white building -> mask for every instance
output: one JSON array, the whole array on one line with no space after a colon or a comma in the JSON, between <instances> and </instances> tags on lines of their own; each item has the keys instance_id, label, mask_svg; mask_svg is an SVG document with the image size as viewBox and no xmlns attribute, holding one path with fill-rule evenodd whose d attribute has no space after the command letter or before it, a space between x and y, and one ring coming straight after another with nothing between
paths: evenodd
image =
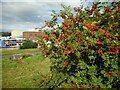
<instances>
[{"instance_id":1,"label":"white building","mask_svg":"<svg viewBox=\"0 0 120 90\"><path fill-rule=\"evenodd\" d=\"M11 38L10 36L5 36L7 37L0 36L0 40L7 40Z\"/></svg>"},{"instance_id":2,"label":"white building","mask_svg":"<svg viewBox=\"0 0 120 90\"><path fill-rule=\"evenodd\" d=\"M11 32L11 37L13 38L22 37L23 36L22 33L24 33L20 30L15 30Z\"/></svg>"}]
</instances>

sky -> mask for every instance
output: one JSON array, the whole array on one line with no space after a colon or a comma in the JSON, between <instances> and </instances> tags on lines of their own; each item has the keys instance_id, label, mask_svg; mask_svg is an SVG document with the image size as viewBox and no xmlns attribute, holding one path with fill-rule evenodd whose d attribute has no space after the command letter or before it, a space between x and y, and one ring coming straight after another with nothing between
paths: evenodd
<instances>
[{"instance_id":1,"label":"sky","mask_svg":"<svg viewBox=\"0 0 120 90\"><path fill-rule=\"evenodd\" d=\"M52 12L52 10L55 10L57 13L64 8L61 7L61 4L68 5L66 6L70 5L72 7L78 7L82 1L83 3L84 1L84 7L89 6L87 5L91 5L89 3L85 3L84 0L1 0L0 5L0 12L3 12L1 13L0 14L0 31L9 32L13 31L13 30L30 31L35 31L35 29L33 28L41 27L45 25L45 21L46 21L50 20ZM92 2L95 0L87 0L87 2Z\"/></svg>"}]
</instances>

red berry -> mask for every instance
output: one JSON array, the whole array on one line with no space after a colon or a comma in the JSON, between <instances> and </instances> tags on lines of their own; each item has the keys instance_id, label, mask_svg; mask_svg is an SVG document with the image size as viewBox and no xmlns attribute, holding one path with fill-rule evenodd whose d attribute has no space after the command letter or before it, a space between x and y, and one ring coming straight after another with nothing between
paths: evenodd
<instances>
[{"instance_id":1,"label":"red berry","mask_svg":"<svg viewBox=\"0 0 120 90\"><path fill-rule=\"evenodd\" d=\"M69 56L68 52L65 50L64 53L65 55Z\"/></svg>"},{"instance_id":2,"label":"red berry","mask_svg":"<svg viewBox=\"0 0 120 90\"><path fill-rule=\"evenodd\" d=\"M91 29L94 31L98 29L98 26L95 26Z\"/></svg>"},{"instance_id":3,"label":"red berry","mask_svg":"<svg viewBox=\"0 0 120 90\"><path fill-rule=\"evenodd\" d=\"M46 54L49 54L49 50L45 50Z\"/></svg>"},{"instance_id":4,"label":"red berry","mask_svg":"<svg viewBox=\"0 0 120 90\"><path fill-rule=\"evenodd\" d=\"M77 37L76 42L78 42L82 39L78 38Z\"/></svg>"},{"instance_id":5,"label":"red berry","mask_svg":"<svg viewBox=\"0 0 120 90\"><path fill-rule=\"evenodd\" d=\"M107 50L110 51L112 49L108 48Z\"/></svg>"},{"instance_id":6,"label":"red berry","mask_svg":"<svg viewBox=\"0 0 120 90\"><path fill-rule=\"evenodd\" d=\"M71 47L71 52L74 53L74 49L72 48Z\"/></svg>"},{"instance_id":7,"label":"red berry","mask_svg":"<svg viewBox=\"0 0 120 90\"><path fill-rule=\"evenodd\" d=\"M113 24L111 28L116 28L117 26L116 22L115 24Z\"/></svg>"},{"instance_id":8,"label":"red berry","mask_svg":"<svg viewBox=\"0 0 120 90\"><path fill-rule=\"evenodd\" d=\"M48 35L47 37L46 35L45 40L48 41L49 39Z\"/></svg>"},{"instance_id":9,"label":"red berry","mask_svg":"<svg viewBox=\"0 0 120 90\"><path fill-rule=\"evenodd\" d=\"M68 23L66 21L62 23L65 25L63 26L68 27Z\"/></svg>"},{"instance_id":10,"label":"red berry","mask_svg":"<svg viewBox=\"0 0 120 90\"><path fill-rule=\"evenodd\" d=\"M78 20L78 14L76 17L76 20Z\"/></svg>"},{"instance_id":11,"label":"red berry","mask_svg":"<svg viewBox=\"0 0 120 90\"><path fill-rule=\"evenodd\" d=\"M90 86L90 88L95 88L95 86Z\"/></svg>"},{"instance_id":12,"label":"red berry","mask_svg":"<svg viewBox=\"0 0 120 90\"><path fill-rule=\"evenodd\" d=\"M67 28L65 27L63 27L62 30L66 31Z\"/></svg>"},{"instance_id":13,"label":"red berry","mask_svg":"<svg viewBox=\"0 0 120 90\"><path fill-rule=\"evenodd\" d=\"M105 36L114 36L112 34L108 33L106 33Z\"/></svg>"},{"instance_id":14,"label":"red berry","mask_svg":"<svg viewBox=\"0 0 120 90\"><path fill-rule=\"evenodd\" d=\"M85 86L81 86L80 90L84 90L85 88Z\"/></svg>"},{"instance_id":15,"label":"red berry","mask_svg":"<svg viewBox=\"0 0 120 90\"><path fill-rule=\"evenodd\" d=\"M64 66L66 67L68 65L68 61L65 61Z\"/></svg>"},{"instance_id":16,"label":"red berry","mask_svg":"<svg viewBox=\"0 0 120 90\"><path fill-rule=\"evenodd\" d=\"M117 53L113 51L114 52L110 52L111 55L115 55Z\"/></svg>"},{"instance_id":17,"label":"red berry","mask_svg":"<svg viewBox=\"0 0 120 90\"><path fill-rule=\"evenodd\" d=\"M67 32L65 32L67 36L68 34L70 33L66 31Z\"/></svg>"},{"instance_id":18,"label":"red berry","mask_svg":"<svg viewBox=\"0 0 120 90\"><path fill-rule=\"evenodd\" d=\"M78 32L74 33L77 35L80 33Z\"/></svg>"},{"instance_id":19,"label":"red berry","mask_svg":"<svg viewBox=\"0 0 120 90\"><path fill-rule=\"evenodd\" d=\"M52 26L48 25L49 28Z\"/></svg>"},{"instance_id":20,"label":"red berry","mask_svg":"<svg viewBox=\"0 0 120 90\"><path fill-rule=\"evenodd\" d=\"M62 38L65 38L66 36L64 34L60 37Z\"/></svg>"},{"instance_id":21,"label":"red berry","mask_svg":"<svg viewBox=\"0 0 120 90\"><path fill-rule=\"evenodd\" d=\"M88 23L87 28L91 28L92 26L92 24L90 23Z\"/></svg>"},{"instance_id":22,"label":"red berry","mask_svg":"<svg viewBox=\"0 0 120 90\"><path fill-rule=\"evenodd\" d=\"M67 51L64 51L64 54L68 54Z\"/></svg>"},{"instance_id":23,"label":"red berry","mask_svg":"<svg viewBox=\"0 0 120 90\"><path fill-rule=\"evenodd\" d=\"M88 46L89 47L92 45L89 43Z\"/></svg>"},{"instance_id":24,"label":"red berry","mask_svg":"<svg viewBox=\"0 0 120 90\"><path fill-rule=\"evenodd\" d=\"M98 54L103 54L103 52L104 51L100 50L99 49Z\"/></svg>"},{"instance_id":25,"label":"red berry","mask_svg":"<svg viewBox=\"0 0 120 90\"><path fill-rule=\"evenodd\" d=\"M110 39L106 38L106 42L107 41Z\"/></svg>"},{"instance_id":26,"label":"red berry","mask_svg":"<svg viewBox=\"0 0 120 90\"><path fill-rule=\"evenodd\" d=\"M64 19L67 17L64 15L60 16Z\"/></svg>"},{"instance_id":27,"label":"red berry","mask_svg":"<svg viewBox=\"0 0 120 90\"><path fill-rule=\"evenodd\" d=\"M73 84L72 80L70 83L71 84Z\"/></svg>"},{"instance_id":28,"label":"red berry","mask_svg":"<svg viewBox=\"0 0 120 90\"><path fill-rule=\"evenodd\" d=\"M99 41L100 42L96 42L96 45L102 45L103 43Z\"/></svg>"},{"instance_id":29,"label":"red berry","mask_svg":"<svg viewBox=\"0 0 120 90\"><path fill-rule=\"evenodd\" d=\"M119 48L118 50L117 46L115 52L118 53L119 52Z\"/></svg>"},{"instance_id":30,"label":"red berry","mask_svg":"<svg viewBox=\"0 0 120 90\"><path fill-rule=\"evenodd\" d=\"M100 30L102 31L99 33L103 34L107 31L103 30Z\"/></svg>"},{"instance_id":31,"label":"red berry","mask_svg":"<svg viewBox=\"0 0 120 90\"><path fill-rule=\"evenodd\" d=\"M71 26L74 27L74 23L72 23Z\"/></svg>"},{"instance_id":32,"label":"red berry","mask_svg":"<svg viewBox=\"0 0 120 90\"><path fill-rule=\"evenodd\" d=\"M93 37L94 36L94 32L93 30L91 36Z\"/></svg>"},{"instance_id":33,"label":"red berry","mask_svg":"<svg viewBox=\"0 0 120 90\"><path fill-rule=\"evenodd\" d=\"M111 12L111 9L107 8L103 9L106 11L104 12Z\"/></svg>"},{"instance_id":34,"label":"red berry","mask_svg":"<svg viewBox=\"0 0 120 90\"><path fill-rule=\"evenodd\" d=\"M113 76L113 72L107 72L108 77L109 76Z\"/></svg>"},{"instance_id":35,"label":"red berry","mask_svg":"<svg viewBox=\"0 0 120 90\"><path fill-rule=\"evenodd\" d=\"M120 8L117 8L119 9L115 12L120 13Z\"/></svg>"},{"instance_id":36,"label":"red berry","mask_svg":"<svg viewBox=\"0 0 120 90\"><path fill-rule=\"evenodd\" d=\"M92 15L92 11L91 13L89 10L88 15Z\"/></svg>"},{"instance_id":37,"label":"red berry","mask_svg":"<svg viewBox=\"0 0 120 90\"><path fill-rule=\"evenodd\" d=\"M70 19L74 19L73 18L72 14L71 16L69 16Z\"/></svg>"}]
</instances>

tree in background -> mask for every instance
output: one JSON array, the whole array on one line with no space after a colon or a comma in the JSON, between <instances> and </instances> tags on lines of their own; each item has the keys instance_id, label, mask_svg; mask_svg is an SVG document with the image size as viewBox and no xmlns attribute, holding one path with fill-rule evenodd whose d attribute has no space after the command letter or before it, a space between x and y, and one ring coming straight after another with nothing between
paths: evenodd
<instances>
[{"instance_id":1,"label":"tree in background","mask_svg":"<svg viewBox=\"0 0 120 90\"><path fill-rule=\"evenodd\" d=\"M38 47L38 43L34 42L33 42L30 40L25 40L21 46L20 45L20 49L26 49L33 48L37 48Z\"/></svg>"}]
</instances>

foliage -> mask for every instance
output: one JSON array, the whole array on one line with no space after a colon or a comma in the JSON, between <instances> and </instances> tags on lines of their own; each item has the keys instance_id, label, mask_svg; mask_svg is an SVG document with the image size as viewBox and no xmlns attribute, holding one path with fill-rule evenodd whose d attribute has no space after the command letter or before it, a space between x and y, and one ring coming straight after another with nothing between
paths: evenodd
<instances>
[{"instance_id":1,"label":"foliage","mask_svg":"<svg viewBox=\"0 0 120 90\"><path fill-rule=\"evenodd\" d=\"M11 36L11 32L0 32L0 36L4 36L2 37L7 36Z\"/></svg>"},{"instance_id":2,"label":"foliage","mask_svg":"<svg viewBox=\"0 0 120 90\"><path fill-rule=\"evenodd\" d=\"M32 40L25 40L21 46L20 45L20 49L26 49L33 48L37 48L38 46L39 45L35 42L30 41Z\"/></svg>"},{"instance_id":3,"label":"foliage","mask_svg":"<svg viewBox=\"0 0 120 90\"><path fill-rule=\"evenodd\" d=\"M40 85L40 87L55 88L61 87L70 88L82 88L80 89L89 88L114 88L116 83L118 82L118 67L119 69L118 62L120 58L119 56L118 58L120 51L119 53L120 45L120 2L115 3L110 3L110 5L109 6L107 2L99 3L101 2L97 2L92 4L92 8L88 8L88 7L84 9L82 7L74 8L75 9L62 5L64 9L64 10L57 14L54 11L52 15L53 16L52 20L50 22L46 22L46 25L51 29L50 31L46 31L46 35L43 40L39 43L41 46L41 50L43 50L45 56L47 56L52 59L51 60L52 65L51 66L51 70L52 74ZM62 26L58 24L58 18L62 18L63 20ZM45 43L49 41L50 41L49 45Z\"/></svg>"}]
</instances>

